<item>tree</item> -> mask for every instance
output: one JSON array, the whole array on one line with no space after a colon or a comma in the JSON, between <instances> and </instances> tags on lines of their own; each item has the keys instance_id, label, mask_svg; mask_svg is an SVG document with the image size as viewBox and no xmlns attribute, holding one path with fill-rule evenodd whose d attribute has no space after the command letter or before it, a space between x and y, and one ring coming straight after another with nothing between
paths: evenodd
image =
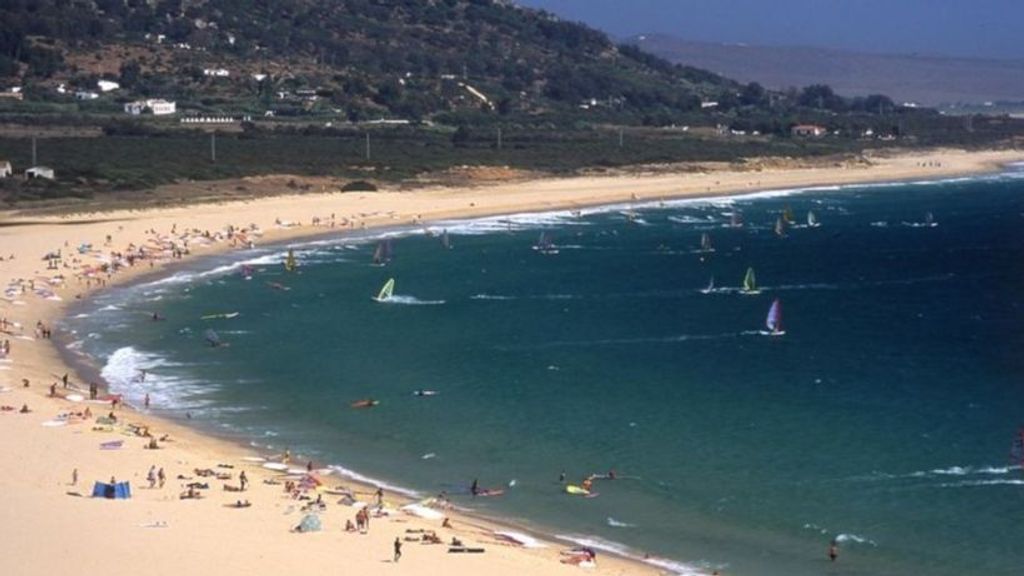
<instances>
[{"instance_id":1,"label":"tree","mask_svg":"<svg viewBox=\"0 0 1024 576\"><path fill-rule=\"evenodd\" d=\"M141 77L141 65L134 59L122 64L120 68L120 74L119 79L122 87L130 90L135 88Z\"/></svg>"}]
</instances>

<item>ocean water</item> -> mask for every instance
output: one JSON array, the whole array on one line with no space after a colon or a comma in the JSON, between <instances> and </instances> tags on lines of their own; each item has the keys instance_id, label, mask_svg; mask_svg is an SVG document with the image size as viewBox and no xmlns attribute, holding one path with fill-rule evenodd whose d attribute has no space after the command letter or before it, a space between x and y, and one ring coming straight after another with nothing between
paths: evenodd
<instances>
[{"instance_id":1,"label":"ocean water","mask_svg":"<svg viewBox=\"0 0 1024 576\"><path fill-rule=\"evenodd\" d=\"M721 199L436 223L424 230L389 230L394 258L385 268L370 265L376 236L340 237L293 245L300 265L294 274L283 271L284 246L206 259L165 278L107 292L73 313L64 326L75 334L70 353L90 359L114 389L137 405L148 392L157 411L273 452L288 448L401 490L429 496L447 490L460 506L526 523L542 532L637 556L647 555L673 573L711 572L776 575L1019 574L1024 562L1024 472L1009 457L1013 436L1024 421L1024 175L1011 171L1000 176L939 182L775 192ZM595 481L596 499L567 496L557 480L563 470L571 483L612 468L619 478ZM799 224L812 209L822 225L773 234L773 223L788 209ZM761 335L769 305L780 299L785 336ZM737 291L747 267L754 267L763 293L745 296ZM472 498L466 488L477 477L481 486L505 489L502 497ZM385 304L370 299L388 278L396 278L395 299ZM559 253L542 254L532 248L542 230L551 235ZM840 561L832 568L825 554L831 538L840 541ZM372 410L351 409L350 403L367 397L381 402ZM211 328L227 346L209 347L203 337ZM715 252L698 252L702 232L710 235ZM256 270L250 281L239 274L244 260ZM728 227L732 212L742 213L743 228ZM449 229L451 250L439 242L440 230ZM236 313L237 317L202 319L203 315ZM713 275L716 291L701 293Z\"/></svg>"}]
</instances>

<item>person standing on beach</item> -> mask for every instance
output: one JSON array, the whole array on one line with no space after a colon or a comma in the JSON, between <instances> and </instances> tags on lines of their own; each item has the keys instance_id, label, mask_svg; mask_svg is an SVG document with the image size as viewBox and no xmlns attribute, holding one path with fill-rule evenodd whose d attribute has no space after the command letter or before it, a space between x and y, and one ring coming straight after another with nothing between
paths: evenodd
<instances>
[{"instance_id":1,"label":"person standing on beach","mask_svg":"<svg viewBox=\"0 0 1024 576\"><path fill-rule=\"evenodd\" d=\"M382 505L383 503L383 499L384 493L382 487L378 487L378 488L375 494L376 499L378 506Z\"/></svg>"},{"instance_id":2,"label":"person standing on beach","mask_svg":"<svg viewBox=\"0 0 1024 576\"><path fill-rule=\"evenodd\" d=\"M74 467L72 474L72 480L71 484L72 486L76 486L78 481L78 469Z\"/></svg>"},{"instance_id":3,"label":"person standing on beach","mask_svg":"<svg viewBox=\"0 0 1024 576\"><path fill-rule=\"evenodd\" d=\"M147 410L150 406L150 395L146 392L144 399L144 406Z\"/></svg>"},{"instance_id":4,"label":"person standing on beach","mask_svg":"<svg viewBox=\"0 0 1024 576\"><path fill-rule=\"evenodd\" d=\"M155 465L152 465L147 474L147 480L149 483L149 488L152 489L155 487L157 479L156 476L156 469Z\"/></svg>"},{"instance_id":5,"label":"person standing on beach","mask_svg":"<svg viewBox=\"0 0 1024 576\"><path fill-rule=\"evenodd\" d=\"M159 488L163 488L166 480L166 476L163 468L161 467L158 471L157 475ZM244 471L243 474L244 476Z\"/></svg>"},{"instance_id":6,"label":"person standing on beach","mask_svg":"<svg viewBox=\"0 0 1024 576\"><path fill-rule=\"evenodd\" d=\"M397 563L400 559L402 555L401 549L402 547L402 543L399 537L396 537L394 543L394 563Z\"/></svg>"},{"instance_id":7,"label":"person standing on beach","mask_svg":"<svg viewBox=\"0 0 1024 576\"><path fill-rule=\"evenodd\" d=\"M246 475L244 470L240 472L239 480L240 480L241 491L245 491L247 487L248 483L248 479Z\"/></svg>"},{"instance_id":8,"label":"person standing on beach","mask_svg":"<svg viewBox=\"0 0 1024 576\"><path fill-rule=\"evenodd\" d=\"M831 562L836 562L838 555L838 547L837 542L834 538L830 543L828 551L828 555Z\"/></svg>"}]
</instances>

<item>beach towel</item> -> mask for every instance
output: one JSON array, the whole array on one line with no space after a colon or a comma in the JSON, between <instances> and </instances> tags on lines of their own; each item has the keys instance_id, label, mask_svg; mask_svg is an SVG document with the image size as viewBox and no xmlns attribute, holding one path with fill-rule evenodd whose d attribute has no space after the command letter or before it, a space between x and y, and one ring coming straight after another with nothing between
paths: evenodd
<instances>
[{"instance_id":1,"label":"beach towel","mask_svg":"<svg viewBox=\"0 0 1024 576\"><path fill-rule=\"evenodd\" d=\"M297 531L304 533L309 532L316 532L322 529L320 518L314 514L307 514L298 525Z\"/></svg>"},{"instance_id":2,"label":"beach towel","mask_svg":"<svg viewBox=\"0 0 1024 576\"><path fill-rule=\"evenodd\" d=\"M114 441L110 441L101 443L100 448L106 450L117 449L121 448L124 442L123 440L116 440Z\"/></svg>"},{"instance_id":3,"label":"beach towel","mask_svg":"<svg viewBox=\"0 0 1024 576\"><path fill-rule=\"evenodd\" d=\"M120 499L127 499L131 498L130 482L120 482L112 484L98 481L94 483L94 488L91 496L95 498Z\"/></svg>"}]
</instances>

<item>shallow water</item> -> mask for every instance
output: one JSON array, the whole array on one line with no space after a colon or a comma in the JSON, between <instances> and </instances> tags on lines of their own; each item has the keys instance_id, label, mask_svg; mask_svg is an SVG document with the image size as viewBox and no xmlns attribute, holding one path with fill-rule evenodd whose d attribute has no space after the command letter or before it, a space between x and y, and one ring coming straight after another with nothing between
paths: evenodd
<instances>
[{"instance_id":1,"label":"shallow water","mask_svg":"<svg viewBox=\"0 0 1024 576\"><path fill-rule=\"evenodd\" d=\"M137 403L146 392L161 411L213 430L280 451L285 447L424 495L446 490L463 506L527 521L546 531L620 550L672 559L674 571L724 569L733 574L818 574L829 569L825 554L829 539L839 538L843 574L1017 574L1023 560L1024 474L1007 459L1013 434L1024 421L1021 348L1024 180L1012 174L993 178L786 193L567 214L528 215L436 224L451 232L452 250L419 230L396 235L393 262L382 268L369 265L375 241L351 238L297 245L298 273L283 271L283 248L248 254L257 272L250 281L239 275L239 255L212 258L169 279L108 291L66 321L112 385ZM619 480L596 480L597 499L564 495L557 478L564 469L570 482L615 468ZM783 239L771 227L788 206L799 223L813 209L823 226L790 229ZM783 303L785 337L763 337L765 314L775 297ZM748 266L755 267L763 293L745 296L736 291ZM504 497L474 499L464 493L475 477L482 486L506 489ZM545 256L530 248L545 228L560 250ZM381 305L370 298L392 276L397 299ZM351 410L351 401L371 397L382 402L372 410ZM696 253L703 231L712 235L714 253ZM229 346L208 347L203 335L210 328ZM742 212L744 228L728 228L732 211ZM239 311L237 318L201 320L201 316ZM437 390L437 396L413 396L417 389ZM937 226L924 226L926 212L933 212ZM701 294L712 275L718 290ZM168 320L148 321L155 310Z\"/></svg>"}]
</instances>

